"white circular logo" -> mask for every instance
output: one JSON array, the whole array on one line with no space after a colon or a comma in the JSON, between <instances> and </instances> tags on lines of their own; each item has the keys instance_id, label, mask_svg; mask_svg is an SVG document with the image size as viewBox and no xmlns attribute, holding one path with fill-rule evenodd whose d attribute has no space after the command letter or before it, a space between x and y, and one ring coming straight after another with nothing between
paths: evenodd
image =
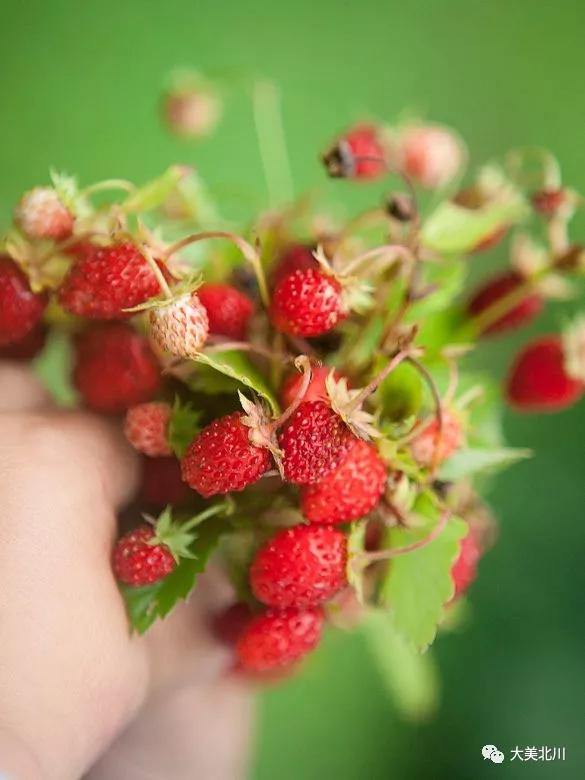
<instances>
[{"instance_id":1,"label":"white circular logo","mask_svg":"<svg viewBox=\"0 0 585 780\"><path fill-rule=\"evenodd\" d=\"M485 760L490 760L494 763L499 764L504 761L504 756L503 752L499 751L495 745L485 745L482 749L482 754Z\"/></svg>"}]
</instances>

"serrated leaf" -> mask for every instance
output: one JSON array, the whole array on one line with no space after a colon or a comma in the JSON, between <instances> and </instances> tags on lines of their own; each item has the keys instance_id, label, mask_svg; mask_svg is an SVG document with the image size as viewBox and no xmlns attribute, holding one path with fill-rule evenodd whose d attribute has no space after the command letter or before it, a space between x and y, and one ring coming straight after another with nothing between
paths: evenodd
<instances>
[{"instance_id":1,"label":"serrated leaf","mask_svg":"<svg viewBox=\"0 0 585 780\"><path fill-rule=\"evenodd\" d=\"M347 579L350 586L353 587L357 598L360 604L364 604L364 593L363 589L364 583L364 573L363 568L355 565L355 556L364 552L365 546L365 542L366 522L357 522L352 524L348 537L347 546L348 557L347 564Z\"/></svg>"},{"instance_id":2,"label":"serrated leaf","mask_svg":"<svg viewBox=\"0 0 585 780\"><path fill-rule=\"evenodd\" d=\"M456 480L483 472L493 472L507 467L517 462L531 457L532 453L527 449L502 447L489 449L475 448L462 449L451 456L447 462L443 464L439 476L442 480Z\"/></svg>"},{"instance_id":3,"label":"serrated leaf","mask_svg":"<svg viewBox=\"0 0 585 780\"><path fill-rule=\"evenodd\" d=\"M525 203L519 199L504 203L494 203L479 209L468 209L448 201L439 205L426 221L422 230L422 239L425 246L443 254L457 254L471 251L483 240L493 232L522 220L527 211Z\"/></svg>"},{"instance_id":4,"label":"serrated leaf","mask_svg":"<svg viewBox=\"0 0 585 780\"><path fill-rule=\"evenodd\" d=\"M268 402L274 414L278 414L279 408L278 403L271 389L260 372L245 355L237 351L216 352L211 355L203 353L199 354L195 360L204 365L209 366L222 374L233 379L254 391Z\"/></svg>"},{"instance_id":5,"label":"serrated leaf","mask_svg":"<svg viewBox=\"0 0 585 780\"><path fill-rule=\"evenodd\" d=\"M197 531L197 536L189 549L194 557L182 559L176 569L164 579L152 585L140 588L134 588L122 585L121 590L126 603L132 629L142 634L159 618L163 619L170 613L178 601L187 599L196 583L197 576L204 571L210 556L216 547L222 534L229 528L229 520L215 517L202 525Z\"/></svg>"},{"instance_id":6,"label":"serrated leaf","mask_svg":"<svg viewBox=\"0 0 585 780\"><path fill-rule=\"evenodd\" d=\"M62 331L52 330L43 351L33 362L32 366L35 373L40 379L52 398L59 406L68 407L76 406L78 396L71 380L72 350L70 338L68 334Z\"/></svg>"},{"instance_id":7,"label":"serrated leaf","mask_svg":"<svg viewBox=\"0 0 585 780\"><path fill-rule=\"evenodd\" d=\"M429 653L422 655L414 651L397 632L390 615L381 610L370 610L361 625L362 630L387 690L402 715L410 720L419 721L426 719L434 713L437 707L439 698L439 676L433 659Z\"/></svg>"},{"instance_id":8,"label":"serrated leaf","mask_svg":"<svg viewBox=\"0 0 585 780\"><path fill-rule=\"evenodd\" d=\"M464 521L452 517L438 537L420 549L398 556L390 562L387 573L381 585L380 598L390 609L396 629L409 644L419 651L424 651L434 640L444 607L454 594L454 587L450 572L459 551L459 542L467 534L468 526ZM416 502L414 512L431 520L418 528L395 528L389 530L389 548L401 547L418 541L427 536L438 520L438 512L424 493Z\"/></svg>"},{"instance_id":9,"label":"serrated leaf","mask_svg":"<svg viewBox=\"0 0 585 780\"><path fill-rule=\"evenodd\" d=\"M166 200L183 176L183 172L179 166L170 166L162 175L134 191L121 205L122 210L126 213L137 213L154 209L158 207Z\"/></svg>"}]
</instances>

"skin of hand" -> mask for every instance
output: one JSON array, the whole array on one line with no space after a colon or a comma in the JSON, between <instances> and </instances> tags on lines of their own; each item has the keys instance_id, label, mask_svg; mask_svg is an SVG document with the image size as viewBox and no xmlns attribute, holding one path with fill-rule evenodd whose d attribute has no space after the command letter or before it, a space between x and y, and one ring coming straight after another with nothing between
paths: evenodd
<instances>
[{"instance_id":1,"label":"skin of hand","mask_svg":"<svg viewBox=\"0 0 585 780\"><path fill-rule=\"evenodd\" d=\"M207 615L231 599L228 587L214 572L202 578L195 597L142 637L130 636L125 609L111 571L110 556L116 532L116 511L130 499L137 483L137 461L114 424L86 413L54 410L34 376L16 364L0 364L0 777L15 780L75 780L83 776L92 780L207 780L236 780L244 775L252 719L252 698L247 686L226 674L230 662L229 653L214 642L207 631Z\"/></svg>"}]
</instances>

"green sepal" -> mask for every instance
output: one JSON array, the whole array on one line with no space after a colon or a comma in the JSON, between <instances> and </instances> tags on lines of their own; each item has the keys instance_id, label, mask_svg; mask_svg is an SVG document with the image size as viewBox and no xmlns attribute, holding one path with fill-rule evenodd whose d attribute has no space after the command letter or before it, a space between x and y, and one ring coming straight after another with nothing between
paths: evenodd
<instances>
[{"instance_id":1,"label":"green sepal","mask_svg":"<svg viewBox=\"0 0 585 780\"><path fill-rule=\"evenodd\" d=\"M201 417L201 412L193 408L191 404L187 403L183 403L177 398L174 403L172 410L168 428L168 442L175 455L181 460L187 448L193 439L200 430L199 421Z\"/></svg>"}]
</instances>

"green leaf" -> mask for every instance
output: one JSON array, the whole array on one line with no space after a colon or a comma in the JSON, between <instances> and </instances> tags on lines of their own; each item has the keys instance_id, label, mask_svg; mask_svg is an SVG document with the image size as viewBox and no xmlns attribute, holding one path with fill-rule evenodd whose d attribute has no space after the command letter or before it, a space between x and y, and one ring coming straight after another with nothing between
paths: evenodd
<instances>
[{"instance_id":1,"label":"green leaf","mask_svg":"<svg viewBox=\"0 0 585 780\"><path fill-rule=\"evenodd\" d=\"M408 363L403 362L394 369L381 384L375 395L376 400L380 403L383 415L394 422L398 422L410 418L418 413L423 402L424 386L420 373L415 367ZM374 374L383 369L386 360L376 361Z\"/></svg>"},{"instance_id":2,"label":"green leaf","mask_svg":"<svg viewBox=\"0 0 585 780\"><path fill-rule=\"evenodd\" d=\"M470 448L457 451L442 467L438 478L445 480L457 480L482 472L491 472L503 469L519 461L529 458L533 454L527 449L501 447L492 449Z\"/></svg>"},{"instance_id":3,"label":"green leaf","mask_svg":"<svg viewBox=\"0 0 585 780\"><path fill-rule=\"evenodd\" d=\"M52 330L43 351L33 362L33 369L55 402L60 406L71 407L76 405L78 397L71 380L72 350L70 336L62 331Z\"/></svg>"},{"instance_id":4,"label":"green leaf","mask_svg":"<svg viewBox=\"0 0 585 780\"><path fill-rule=\"evenodd\" d=\"M347 548L348 553L347 568L347 579L350 586L354 588L359 603L363 604L365 600L363 591L364 579L363 575L364 573L363 568L355 565L355 556L363 553L365 546L365 540L366 524L364 521L353 523L348 537Z\"/></svg>"},{"instance_id":5,"label":"green leaf","mask_svg":"<svg viewBox=\"0 0 585 780\"><path fill-rule=\"evenodd\" d=\"M159 177L134 191L121 205L122 210L126 213L137 213L154 209L160 206L172 192L183 176L183 172L179 166L172 166Z\"/></svg>"},{"instance_id":6,"label":"green leaf","mask_svg":"<svg viewBox=\"0 0 585 780\"><path fill-rule=\"evenodd\" d=\"M353 327L349 329L346 337L347 351L347 357L344 362L346 362L355 368L358 369L369 363L378 346L383 332L384 324L383 318L376 313L363 327L356 323L352 323Z\"/></svg>"},{"instance_id":7,"label":"green leaf","mask_svg":"<svg viewBox=\"0 0 585 780\"><path fill-rule=\"evenodd\" d=\"M164 579L149 586L138 588L121 585L120 587L126 602L132 629L142 634L150 627L157 618L164 618L170 613L178 601L187 599L196 583L197 576L204 571L208 560L223 533L229 528L229 521L224 518L214 517L198 528L197 535L190 548L190 552L195 557L182 559L176 569Z\"/></svg>"},{"instance_id":8,"label":"green leaf","mask_svg":"<svg viewBox=\"0 0 585 780\"><path fill-rule=\"evenodd\" d=\"M521 199L513 199L509 202L495 203L479 209L468 209L448 201L444 202L432 213L423 226L422 239L425 246L442 254L455 254L466 253L472 250L484 239L494 232L508 225L518 223L526 215L526 206Z\"/></svg>"},{"instance_id":9,"label":"green leaf","mask_svg":"<svg viewBox=\"0 0 585 780\"><path fill-rule=\"evenodd\" d=\"M454 589L450 571L459 551L459 542L467 534L468 526L464 521L452 518L438 537L428 544L416 550L399 556L391 561L381 587L380 595L382 602L390 607L396 629L410 645L422 652L433 642L443 611L443 606L453 597ZM414 511L430 520L424 526L410 529L396 528L389 531L390 548L400 547L419 541L428 535L438 520L438 513L427 494L422 494L416 502Z\"/></svg>"},{"instance_id":10,"label":"green leaf","mask_svg":"<svg viewBox=\"0 0 585 780\"><path fill-rule=\"evenodd\" d=\"M201 416L201 412L195 409L189 404L183 404L177 399L173 407L168 429L168 438L169 444L175 455L181 460L187 448L200 429L198 423Z\"/></svg>"},{"instance_id":11,"label":"green leaf","mask_svg":"<svg viewBox=\"0 0 585 780\"><path fill-rule=\"evenodd\" d=\"M433 659L429 653L422 655L414 651L397 632L390 615L381 610L370 610L361 625L362 630L387 690L402 715L411 721L421 721L432 715L437 708L439 697L439 679L437 669Z\"/></svg>"},{"instance_id":12,"label":"green leaf","mask_svg":"<svg viewBox=\"0 0 585 780\"><path fill-rule=\"evenodd\" d=\"M251 389L264 398L270 406L273 413L277 414L279 410L278 403L271 389L260 372L242 352L237 351L216 352L211 355L201 353L195 360L204 365L209 366L224 375Z\"/></svg>"},{"instance_id":13,"label":"green leaf","mask_svg":"<svg viewBox=\"0 0 585 780\"><path fill-rule=\"evenodd\" d=\"M406 318L407 321L419 323L431 314L445 311L464 288L468 270L467 264L459 258L452 257L442 263L427 264L422 284L436 288L426 296L413 304L410 309Z\"/></svg>"}]
</instances>

